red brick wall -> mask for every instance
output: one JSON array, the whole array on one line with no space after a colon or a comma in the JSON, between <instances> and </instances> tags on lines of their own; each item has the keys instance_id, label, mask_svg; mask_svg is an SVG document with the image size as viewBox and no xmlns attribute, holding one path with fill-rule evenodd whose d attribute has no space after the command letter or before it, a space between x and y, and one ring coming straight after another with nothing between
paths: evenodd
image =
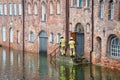
<instances>
[{"instance_id":1,"label":"red brick wall","mask_svg":"<svg viewBox=\"0 0 120 80\"><path fill-rule=\"evenodd\" d=\"M7 16L1 15L3 16L0 16L1 21L0 24L0 30L1 32L0 36L1 36L0 40L0 44L4 45L2 46L7 46L7 47L11 46L11 48L18 49L18 50L22 50L22 41L23 43L22 34L23 36L22 31L23 33L22 28L23 30L22 26L23 28L22 23L23 23L22 20L22 16L17 16L19 15L15 16L14 17L14 13L11 17L9 14L9 3L13 3L11 4L16 3L17 4L21 3L22 4L21 0L16 0L18 1L14 0L12 2L8 0L0 0L2 4L7 4ZM13 30L14 39L13 43L9 44L9 31L11 27ZM5 26L6 26L6 42L3 42L2 39L2 27ZM21 33L20 38L20 44L17 44L17 31L20 31L20 35ZM4 8L3 11L4 13ZM11 24L12 22L12 26ZM18 9L18 6L17 7Z\"/></svg>"}]
</instances>

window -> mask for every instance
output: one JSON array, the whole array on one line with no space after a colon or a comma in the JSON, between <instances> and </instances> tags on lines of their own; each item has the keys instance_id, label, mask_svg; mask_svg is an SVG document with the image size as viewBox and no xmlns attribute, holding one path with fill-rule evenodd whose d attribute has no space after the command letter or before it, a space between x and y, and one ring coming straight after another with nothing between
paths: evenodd
<instances>
[{"instance_id":1,"label":"window","mask_svg":"<svg viewBox=\"0 0 120 80\"><path fill-rule=\"evenodd\" d=\"M34 40L34 33L32 32L30 32L30 42L32 42L33 44Z\"/></svg>"},{"instance_id":2,"label":"window","mask_svg":"<svg viewBox=\"0 0 120 80\"><path fill-rule=\"evenodd\" d=\"M110 56L114 58L120 58L120 39L116 37L115 37L111 39L110 46Z\"/></svg>"},{"instance_id":3,"label":"window","mask_svg":"<svg viewBox=\"0 0 120 80\"><path fill-rule=\"evenodd\" d=\"M10 43L13 43L13 31L14 30L10 29Z\"/></svg>"},{"instance_id":4,"label":"window","mask_svg":"<svg viewBox=\"0 0 120 80\"><path fill-rule=\"evenodd\" d=\"M17 13L17 6L18 5L14 4L14 14L16 17Z\"/></svg>"},{"instance_id":5,"label":"window","mask_svg":"<svg viewBox=\"0 0 120 80\"><path fill-rule=\"evenodd\" d=\"M50 14L53 14L53 4L54 3L50 2Z\"/></svg>"},{"instance_id":6,"label":"window","mask_svg":"<svg viewBox=\"0 0 120 80\"><path fill-rule=\"evenodd\" d=\"M7 4L4 4L4 15L7 15Z\"/></svg>"},{"instance_id":7,"label":"window","mask_svg":"<svg viewBox=\"0 0 120 80\"><path fill-rule=\"evenodd\" d=\"M42 21L46 21L46 5L43 1L42 6Z\"/></svg>"},{"instance_id":8,"label":"window","mask_svg":"<svg viewBox=\"0 0 120 80\"><path fill-rule=\"evenodd\" d=\"M35 3L34 6L34 13L36 16L38 12L37 11L37 3Z\"/></svg>"},{"instance_id":9,"label":"window","mask_svg":"<svg viewBox=\"0 0 120 80\"><path fill-rule=\"evenodd\" d=\"M60 36L61 36L59 32L57 35L57 43L60 43Z\"/></svg>"},{"instance_id":10,"label":"window","mask_svg":"<svg viewBox=\"0 0 120 80\"><path fill-rule=\"evenodd\" d=\"M71 0L71 4L73 8L74 7L76 6L77 0Z\"/></svg>"},{"instance_id":11,"label":"window","mask_svg":"<svg viewBox=\"0 0 120 80\"><path fill-rule=\"evenodd\" d=\"M3 26L2 31L2 39L5 43L6 39L6 28L7 27Z\"/></svg>"},{"instance_id":12,"label":"window","mask_svg":"<svg viewBox=\"0 0 120 80\"><path fill-rule=\"evenodd\" d=\"M50 42L53 43L54 43L54 34L52 32L50 35Z\"/></svg>"},{"instance_id":13,"label":"window","mask_svg":"<svg viewBox=\"0 0 120 80\"><path fill-rule=\"evenodd\" d=\"M0 15L3 15L3 6L4 5L0 4Z\"/></svg>"},{"instance_id":14,"label":"window","mask_svg":"<svg viewBox=\"0 0 120 80\"><path fill-rule=\"evenodd\" d=\"M18 4L19 14L20 15L22 15L22 4Z\"/></svg>"},{"instance_id":15,"label":"window","mask_svg":"<svg viewBox=\"0 0 120 80\"><path fill-rule=\"evenodd\" d=\"M10 2L9 7L9 15L12 15L12 4Z\"/></svg>"},{"instance_id":16,"label":"window","mask_svg":"<svg viewBox=\"0 0 120 80\"><path fill-rule=\"evenodd\" d=\"M82 7L82 0L77 0L77 7Z\"/></svg>"},{"instance_id":17,"label":"window","mask_svg":"<svg viewBox=\"0 0 120 80\"><path fill-rule=\"evenodd\" d=\"M28 14L31 14L31 6L29 2L28 5Z\"/></svg>"},{"instance_id":18,"label":"window","mask_svg":"<svg viewBox=\"0 0 120 80\"><path fill-rule=\"evenodd\" d=\"M58 0L57 5L57 14L60 14L61 10L60 0L59 2Z\"/></svg>"},{"instance_id":19,"label":"window","mask_svg":"<svg viewBox=\"0 0 120 80\"><path fill-rule=\"evenodd\" d=\"M20 33L21 32L17 31L17 42L19 45L20 41Z\"/></svg>"},{"instance_id":20,"label":"window","mask_svg":"<svg viewBox=\"0 0 120 80\"><path fill-rule=\"evenodd\" d=\"M86 32L89 33L90 33L90 25L91 24L87 23L86 28L87 29Z\"/></svg>"},{"instance_id":21,"label":"window","mask_svg":"<svg viewBox=\"0 0 120 80\"><path fill-rule=\"evenodd\" d=\"M100 19L103 19L104 15L104 5L103 0L101 0L100 3L100 11L99 16L100 14Z\"/></svg>"},{"instance_id":22,"label":"window","mask_svg":"<svg viewBox=\"0 0 120 80\"><path fill-rule=\"evenodd\" d=\"M86 0L86 8L89 8L89 1L91 0Z\"/></svg>"},{"instance_id":23,"label":"window","mask_svg":"<svg viewBox=\"0 0 120 80\"><path fill-rule=\"evenodd\" d=\"M112 20L114 16L114 9L113 0L111 0L109 4L109 17L108 15L109 20Z\"/></svg>"}]
</instances>

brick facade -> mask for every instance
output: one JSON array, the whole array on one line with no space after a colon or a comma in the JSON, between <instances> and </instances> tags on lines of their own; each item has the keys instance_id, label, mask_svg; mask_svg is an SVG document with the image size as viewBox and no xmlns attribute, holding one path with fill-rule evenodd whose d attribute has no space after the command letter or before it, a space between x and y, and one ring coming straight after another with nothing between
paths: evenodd
<instances>
[{"instance_id":1,"label":"brick facade","mask_svg":"<svg viewBox=\"0 0 120 80\"><path fill-rule=\"evenodd\" d=\"M1 38L0 40L0 44L1 44L4 46L10 47L15 49L22 50L23 46L23 35L26 36L24 38L25 45L24 46L26 51L37 53L39 52L39 35L43 30L46 34L48 39L47 44L48 44L47 47L48 54L52 51L58 46L57 41L57 35L58 33L64 36L65 36L66 22L66 0L60 0L60 6L61 4L60 12L61 10L60 14L57 14L57 1L59 0L54 0L53 3L53 14L50 14L50 4L51 0L26 0L25 5L25 26L24 30L25 30L24 35L23 32L23 16L13 16L15 15L10 16L9 13L6 17L5 15L0 16L1 21L0 28L1 32L3 26L6 26L6 42L3 42L2 39L2 34L0 34ZM109 49L111 37L112 36L114 35L119 38L120 36L120 34L119 29L120 31L119 24L120 26L119 20L120 16L119 13L120 13L119 9L120 7L119 0L114 0L113 5L114 3L114 15L112 20L110 20L108 19L109 11L109 0L103 0L104 4L104 15L103 19L100 19L99 15L100 7L100 1L98 0L94 0L94 28L93 43L92 62L95 64L101 63L102 65L113 68L117 68L120 69L120 65L118 64L120 61L119 59L111 58L110 53L110 49ZM70 12L69 13L69 26L70 32L75 32L75 27L76 29L77 24L81 24L83 28L84 36L84 55L89 61L90 59L90 52L92 49L92 4L92 0L89 1L89 7L86 7L86 0L83 0L82 5L83 6L78 7L77 4L75 5L70 4L72 3L71 0L69 2L69 8ZM46 6L46 21L42 21L42 6L43 2ZM2 5L3 4L8 3L6 4L13 3L20 3L22 4L21 0L17 0L17 1L14 0L11 2L7 0L1 0ZM14 34L14 39L13 43L10 43L9 31L12 27ZM29 39L30 34L31 30L34 34L34 42L30 42ZM20 31L21 35L20 36L20 44L17 43L17 31ZM54 43L51 43L50 40L50 35L51 31L54 35ZM37 4L37 14L34 14L34 4ZM31 10L31 14L28 14L28 4L30 4ZM89 23L89 29L87 26ZM9 12L9 7L8 9L8 14Z\"/></svg>"}]
</instances>

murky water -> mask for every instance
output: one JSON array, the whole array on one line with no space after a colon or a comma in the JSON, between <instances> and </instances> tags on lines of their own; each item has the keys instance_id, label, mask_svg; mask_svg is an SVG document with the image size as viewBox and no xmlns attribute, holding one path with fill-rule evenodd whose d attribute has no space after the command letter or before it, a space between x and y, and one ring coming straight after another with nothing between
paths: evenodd
<instances>
[{"instance_id":1,"label":"murky water","mask_svg":"<svg viewBox=\"0 0 120 80\"><path fill-rule=\"evenodd\" d=\"M29 53L25 53L23 56L23 53L19 51L14 50L10 50L7 48L0 48L0 80L120 80L120 72L116 70L113 70L101 67L86 65L72 66L74 65L67 65L63 63L56 64L55 62L50 62L49 58L45 57L47 56L37 54Z\"/></svg>"}]
</instances>

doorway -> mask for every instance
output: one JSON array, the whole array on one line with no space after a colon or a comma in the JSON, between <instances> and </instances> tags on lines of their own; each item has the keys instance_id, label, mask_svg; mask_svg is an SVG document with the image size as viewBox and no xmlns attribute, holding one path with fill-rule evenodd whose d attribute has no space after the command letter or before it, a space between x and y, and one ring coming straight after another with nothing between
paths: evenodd
<instances>
[{"instance_id":1,"label":"doorway","mask_svg":"<svg viewBox=\"0 0 120 80\"><path fill-rule=\"evenodd\" d=\"M39 53L43 54L47 53L47 46L48 38L45 31L41 31L39 34L39 39L38 39L39 41L38 46L39 44Z\"/></svg>"}]
</instances>

